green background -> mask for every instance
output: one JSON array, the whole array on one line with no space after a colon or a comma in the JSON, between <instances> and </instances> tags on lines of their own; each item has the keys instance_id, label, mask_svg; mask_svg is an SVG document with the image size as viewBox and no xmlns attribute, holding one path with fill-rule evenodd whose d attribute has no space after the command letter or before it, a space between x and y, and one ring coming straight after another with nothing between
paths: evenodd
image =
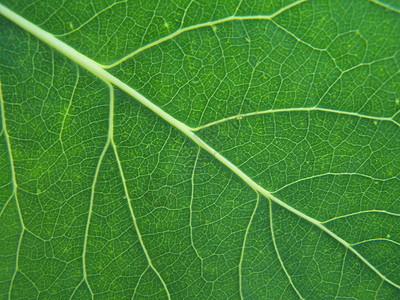
<instances>
[{"instance_id":1,"label":"green background","mask_svg":"<svg viewBox=\"0 0 400 300\"><path fill-rule=\"evenodd\" d=\"M274 196L333 232L341 240L331 236L314 224L258 193L223 164L179 131L120 89L110 86L4 18L0 18L1 117L0 140L0 299L139 298L206 299L299 299L400 299L400 1L395 1L226 1L9 1L3 4L103 66L108 71L178 120L191 127L196 134L255 182Z\"/></svg>"}]
</instances>

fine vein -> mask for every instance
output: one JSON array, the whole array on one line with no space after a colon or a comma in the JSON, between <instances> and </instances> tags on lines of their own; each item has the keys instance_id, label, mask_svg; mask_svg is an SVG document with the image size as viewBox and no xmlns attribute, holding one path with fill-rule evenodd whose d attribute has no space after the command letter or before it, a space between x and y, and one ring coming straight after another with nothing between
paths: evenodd
<instances>
[{"instance_id":1,"label":"fine vein","mask_svg":"<svg viewBox=\"0 0 400 300\"><path fill-rule=\"evenodd\" d=\"M243 294L242 283L243 280L242 275L242 267L244 259L244 253L246 245L247 239L250 229L252 223L254 218L254 216L258 208L259 203L259 199L260 197L258 192L257 194L256 203L255 205L249 221L244 235L239 264L239 290L241 298L242 299L244 298Z\"/></svg>"},{"instance_id":2,"label":"fine vein","mask_svg":"<svg viewBox=\"0 0 400 300\"><path fill-rule=\"evenodd\" d=\"M161 275L158 271L154 266L151 259L149 254L144 244L144 242L138 226L136 218L131 203L131 199L129 195L127 186L126 185L126 181L122 167L120 159L118 154L116 145L113 139L112 140L112 145L115 155L118 166L120 172L124 190L130 212L134 225L135 229L137 233L140 244L150 267L154 272L157 276L162 284L164 289L165 289L168 299L171 299L170 293L164 280Z\"/></svg>"},{"instance_id":3,"label":"fine vein","mask_svg":"<svg viewBox=\"0 0 400 300\"><path fill-rule=\"evenodd\" d=\"M11 175L12 185L12 194L9 199L10 200L12 196L15 198L19 218L22 229L19 237L16 255L15 264L15 269L11 281L9 289L8 297L10 300L11 293L15 278L17 274L19 267L19 255L22 241L26 228L23 220L21 211L18 199L18 187L16 179L16 175L13 156L11 148L10 139L7 129L6 122L5 114L4 101L2 92L1 81L0 82L0 104L2 124L2 133L4 134L5 138L6 145L9 157ZM9 201L6 202L5 207L8 205Z\"/></svg>"},{"instance_id":4,"label":"fine vein","mask_svg":"<svg viewBox=\"0 0 400 300\"><path fill-rule=\"evenodd\" d=\"M203 271L203 260L201 256L200 256L196 247L194 243L193 234L193 207L194 193L194 189L195 185L194 180L196 169L197 164L200 153L201 148L199 146L198 151L195 160L192 173L191 180L191 198L189 210L190 211L190 215L189 217L190 221L189 227L190 225L190 230L191 244L197 256L201 261L202 265L202 273Z\"/></svg>"},{"instance_id":5,"label":"fine vein","mask_svg":"<svg viewBox=\"0 0 400 300\"><path fill-rule=\"evenodd\" d=\"M281 266L288 279L290 284L294 290L300 298L300 299L304 299L293 283L292 279L287 270L280 255L277 245L274 231L273 226L273 220L272 207L272 203L270 199L269 200L269 212L270 226L272 239L274 247L276 253Z\"/></svg>"},{"instance_id":6,"label":"fine vein","mask_svg":"<svg viewBox=\"0 0 400 300\"><path fill-rule=\"evenodd\" d=\"M82 256L82 260L83 276L87 286L90 292L92 299L94 298L94 294L88 280L87 269L86 257L89 232L90 225L93 208L94 198L95 192L95 188L100 170L101 165L103 160L110 145L112 134L113 127L112 123L113 113L112 109L110 108L109 118L110 117L107 140L99 158L96 168L91 188L91 192L90 199L88 216L85 230L84 239L83 251ZM110 89L110 107L112 105L114 96L113 89L111 85L109 85Z\"/></svg>"}]
</instances>

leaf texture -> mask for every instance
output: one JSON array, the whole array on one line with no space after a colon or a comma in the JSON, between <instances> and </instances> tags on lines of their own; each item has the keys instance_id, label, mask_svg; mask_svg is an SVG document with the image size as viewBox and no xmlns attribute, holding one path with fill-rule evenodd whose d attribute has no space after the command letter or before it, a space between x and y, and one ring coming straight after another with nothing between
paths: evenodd
<instances>
[{"instance_id":1,"label":"leaf texture","mask_svg":"<svg viewBox=\"0 0 400 300\"><path fill-rule=\"evenodd\" d=\"M399 299L400 295L400 4L397 0L382 2L374 0L330 1L315 0L281 1L11 1L4 0L0 6L1 127L0 134L0 298L9 299L126 299Z\"/></svg>"}]
</instances>

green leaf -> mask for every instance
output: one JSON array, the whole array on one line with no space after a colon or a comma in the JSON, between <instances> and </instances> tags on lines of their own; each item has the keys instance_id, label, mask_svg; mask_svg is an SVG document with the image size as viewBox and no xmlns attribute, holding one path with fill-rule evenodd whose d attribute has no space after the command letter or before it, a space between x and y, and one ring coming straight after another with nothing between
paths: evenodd
<instances>
[{"instance_id":1,"label":"green leaf","mask_svg":"<svg viewBox=\"0 0 400 300\"><path fill-rule=\"evenodd\" d=\"M0 137L0 299L23 299L39 298L70 299L107 298L240 299L399 299L400 292L400 4L398 0L306 1L239 1L25 1L3 0L0 9L1 124Z\"/></svg>"}]
</instances>

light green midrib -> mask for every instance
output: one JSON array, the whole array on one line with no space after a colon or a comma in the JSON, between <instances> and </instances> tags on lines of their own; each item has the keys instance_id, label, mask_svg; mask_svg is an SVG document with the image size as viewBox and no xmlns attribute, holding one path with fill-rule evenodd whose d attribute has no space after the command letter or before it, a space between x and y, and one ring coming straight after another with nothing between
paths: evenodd
<instances>
[{"instance_id":1,"label":"light green midrib","mask_svg":"<svg viewBox=\"0 0 400 300\"><path fill-rule=\"evenodd\" d=\"M368 0L371 2L386 9L390 10L396 13L399 13L400 15L400 10L388 4L384 3L383 3L377 0Z\"/></svg>"},{"instance_id":2,"label":"light green midrib","mask_svg":"<svg viewBox=\"0 0 400 300\"><path fill-rule=\"evenodd\" d=\"M359 253L345 241L327 228L321 223L285 203L257 184L243 172L192 132L188 126L173 117L154 104L138 92L102 68L98 63L78 52L52 35L0 4L0 13L5 17L29 33L33 35L43 42L55 49L108 84L113 84L137 100L167 122L179 130L199 146L210 154L223 164L244 181L250 187L289 211L313 224L335 239L354 254L369 267L380 277L400 290L400 286L387 278L381 273Z\"/></svg>"}]
</instances>

